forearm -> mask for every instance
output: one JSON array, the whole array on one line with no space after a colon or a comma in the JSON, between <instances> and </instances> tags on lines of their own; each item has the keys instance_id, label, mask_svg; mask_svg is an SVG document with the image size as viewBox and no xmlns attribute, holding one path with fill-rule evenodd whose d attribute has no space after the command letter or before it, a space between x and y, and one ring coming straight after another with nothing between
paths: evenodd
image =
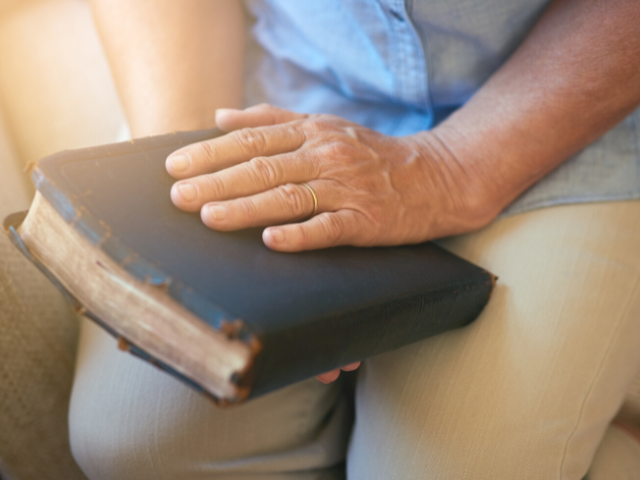
<instances>
[{"instance_id":1,"label":"forearm","mask_svg":"<svg viewBox=\"0 0 640 480\"><path fill-rule=\"evenodd\" d=\"M492 218L521 193L572 155L603 134L630 113L640 102L640 4L635 0L561 0L554 2L524 43L512 57L477 93L468 103L432 132L441 155L451 160L453 174L465 176L471 185L473 209L487 220Z\"/></svg>"},{"instance_id":2,"label":"forearm","mask_svg":"<svg viewBox=\"0 0 640 480\"><path fill-rule=\"evenodd\" d=\"M244 19L240 2L235 0L193 0L185 1L163 0L92 0L94 15L133 137L137 137L174 131L208 128L215 125L215 112L218 107L238 108L242 106L243 84Z\"/></svg>"},{"instance_id":3,"label":"forearm","mask_svg":"<svg viewBox=\"0 0 640 480\"><path fill-rule=\"evenodd\" d=\"M640 36L637 32L640 10L637 0L556 0L520 48L463 107L435 129L404 137L389 137L334 116L301 114L264 106L241 111L219 110L218 124L230 134L181 149L168 158L167 169L178 181L172 189L172 201L182 210L199 211L205 224L216 230L232 230L267 225L262 238L271 249L290 252L342 245L370 246L408 244L469 232L486 225L524 190L625 117L640 103Z\"/></svg>"}]
</instances>

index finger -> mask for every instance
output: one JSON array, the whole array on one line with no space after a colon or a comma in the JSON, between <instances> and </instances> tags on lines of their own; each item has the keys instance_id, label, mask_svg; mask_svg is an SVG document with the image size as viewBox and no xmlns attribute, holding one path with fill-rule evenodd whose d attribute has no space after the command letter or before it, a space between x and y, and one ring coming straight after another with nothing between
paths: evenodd
<instances>
[{"instance_id":1,"label":"index finger","mask_svg":"<svg viewBox=\"0 0 640 480\"><path fill-rule=\"evenodd\" d=\"M306 139L304 132L298 126L299 122L288 123L262 127L241 129L217 138L197 143L184 147L169 155L166 161L166 167L169 174L178 179L190 178L196 176L221 170L250 160L256 157L270 156L294 151L303 145Z\"/></svg>"}]
</instances>

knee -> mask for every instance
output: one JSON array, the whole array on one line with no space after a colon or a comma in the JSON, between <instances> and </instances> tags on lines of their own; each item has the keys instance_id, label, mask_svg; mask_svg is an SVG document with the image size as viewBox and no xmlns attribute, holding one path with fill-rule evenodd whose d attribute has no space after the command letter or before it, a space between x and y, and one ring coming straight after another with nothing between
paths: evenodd
<instances>
[{"instance_id":1,"label":"knee","mask_svg":"<svg viewBox=\"0 0 640 480\"><path fill-rule=\"evenodd\" d=\"M103 370L92 368L93 381L87 382L83 370L84 365L78 365L69 411L69 426L71 450L76 461L87 477L92 480L116 479L121 480L165 480L188 477L189 466L204 459L203 451L208 449L211 459L215 460L222 449L215 434L225 427L214 419L207 422L203 421L207 408L213 408L209 401L192 392L175 380L134 358L125 357L123 361L132 363L130 372L125 372L121 365L116 369L122 376L113 375L106 366Z\"/></svg>"},{"instance_id":2,"label":"knee","mask_svg":"<svg viewBox=\"0 0 640 480\"><path fill-rule=\"evenodd\" d=\"M85 321L82 326L76 366L76 370L69 411L69 429L71 449L76 461L90 480L112 479L133 480L176 478L180 477L166 471L176 438L172 431L180 420L177 414L180 410L180 403L189 405L188 398L179 397L182 392L181 385L130 355L118 352L113 338L91 323Z\"/></svg>"},{"instance_id":3,"label":"knee","mask_svg":"<svg viewBox=\"0 0 640 480\"><path fill-rule=\"evenodd\" d=\"M75 387L69 412L69 429L71 449L74 458L87 477L92 480L112 479L125 480L132 479L163 478L155 472L154 457L162 457L163 438L151 439L151 426L145 418L135 418L135 413L127 409L117 412L113 403L107 405L108 399L97 399L87 392L79 392Z\"/></svg>"},{"instance_id":4,"label":"knee","mask_svg":"<svg viewBox=\"0 0 640 480\"><path fill-rule=\"evenodd\" d=\"M204 468L213 477L220 474L220 464L232 469L238 460L262 456L269 452L284 452L314 441L341 396L339 386L325 386L313 379L291 386L233 409L218 409L204 397L162 372L130 355L118 352L114 340L93 324L85 322L82 327L69 415L70 440L73 454L78 464L91 480L108 479L128 480L192 478L196 467L201 476ZM342 436L342 431L337 429L332 435Z\"/></svg>"}]
</instances>

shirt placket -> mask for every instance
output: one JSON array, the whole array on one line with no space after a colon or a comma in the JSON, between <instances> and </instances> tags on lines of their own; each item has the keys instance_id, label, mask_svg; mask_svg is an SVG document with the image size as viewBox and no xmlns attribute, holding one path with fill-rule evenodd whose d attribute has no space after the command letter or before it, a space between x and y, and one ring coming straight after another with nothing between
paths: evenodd
<instances>
[{"instance_id":1,"label":"shirt placket","mask_svg":"<svg viewBox=\"0 0 640 480\"><path fill-rule=\"evenodd\" d=\"M407 11L405 0L383 0L389 18L391 42L392 47L390 51L390 65L395 79L396 97L405 103L423 110L426 114L426 129L430 126L433 115L429 92L427 68L426 59L421 41Z\"/></svg>"}]
</instances>

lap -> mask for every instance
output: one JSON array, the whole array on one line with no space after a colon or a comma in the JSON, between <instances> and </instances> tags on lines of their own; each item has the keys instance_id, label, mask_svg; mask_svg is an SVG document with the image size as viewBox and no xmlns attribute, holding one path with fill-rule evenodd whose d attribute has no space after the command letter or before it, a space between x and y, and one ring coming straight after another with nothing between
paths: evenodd
<instances>
[{"instance_id":1,"label":"lap","mask_svg":"<svg viewBox=\"0 0 640 480\"><path fill-rule=\"evenodd\" d=\"M632 220L640 215L640 201L559 207L499 220L483 231L442 241L445 247L501 276L491 302L474 325L368 360L360 371L357 390L357 418L348 455L349 479L474 478L480 470L491 478L552 478L575 479L583 477L627 388L640 366L640 258L635 254L640 238L640 230ZM188 472L241 473L248 476L298 471L301 479L341 460L350 428L337 385L326 387L312 379L235 409L220 410L176 381L140 361L117 352L114 341L93 326L84 325L71 413L74 452L92 480L111 476L98 469L122 468L117 478L168 478L177 475L188 480Z\"/></svg>"},{"instance_id":2,"label":"lap","mask_svg":"<svg viewBox=\"0 0 640 480\"><path fill-rule=\"evenodd\" d=\"M350 407L342 396L340 384L326 385L311 379L251 401L244 405L227 409L217 408L211 401L152 366L128 354L118 351L115 340L87 320L82 328L70 414L72 450L83 471L92 479L117 478L121 480L218 478L288 480L339 479L340 473L330 469L344 460L351 421Z\"/></svg>"},{"instance_id":3,"label":"lap","mask_svg":"<svg viewBox=\"0 0 640 480\"><path fill-rule=\"evenodd\" d=\"M482 231L445 240L443 246L499 275L499 281L490 303L474 325L368 360L360 373L356 401L357 418L348 458L349 479L475 479L480 470L485 478L583 478L608 425L623 400L626 389L640 369L640 256L636 253L640 240L640 201L550 208L497 221Z\"/></svg>"}]
</instances>

